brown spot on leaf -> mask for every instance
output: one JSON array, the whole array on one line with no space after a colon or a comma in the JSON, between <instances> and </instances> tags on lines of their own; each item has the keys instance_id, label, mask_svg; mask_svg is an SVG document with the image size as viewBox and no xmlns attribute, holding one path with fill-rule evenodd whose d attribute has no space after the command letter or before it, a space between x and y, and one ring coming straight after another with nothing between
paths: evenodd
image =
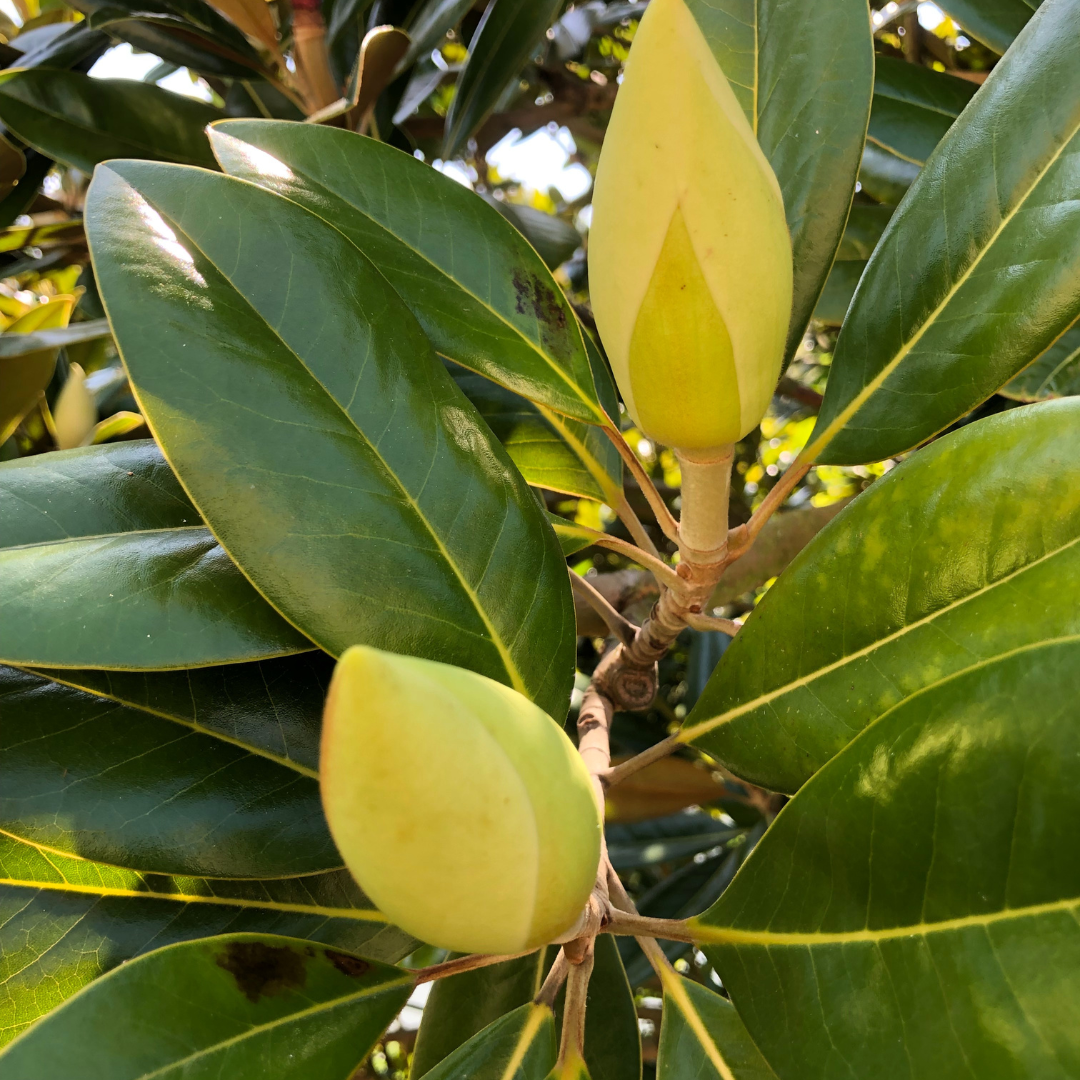
<instances>
[{"instance_id":1,"label":"brown spot on leaf","mask_svg":"<svg viewBox=\"0 0 1080 1080\"><path fill-rule=\"evenodd\" d=\"M363 960L350 955L326 949L325 956L338 970L347 976L355 978L363 976L370 968L370 964Z\"/></svg>"},{"instance_id":2,"label":"brown spot on leaf","mask_svg":"<svg viewBox=\"0 0 1080 1080\"><path fill-rule=\"evenodd\" d=\"M552 287L519 269L514 272L512 280L516 299L516 311L520 314L531 313L543 327L565 330L566 325L566 312L559 295Z\"/></svg>"},{"instance_id":3,"label":"brown spot on leaf","mask_svg":"<svg viewBox=\"0 0 1080 1080\"><path fill-rule=\"evenodd\" d=\"M232 975L242 993L253 1003L264 997L274 996L288 990L302 988L306 980L306 964L303 956L292 948L269 946L261 942L231 942L217 958L217 964Z\"/></svg>"}]
</instances>

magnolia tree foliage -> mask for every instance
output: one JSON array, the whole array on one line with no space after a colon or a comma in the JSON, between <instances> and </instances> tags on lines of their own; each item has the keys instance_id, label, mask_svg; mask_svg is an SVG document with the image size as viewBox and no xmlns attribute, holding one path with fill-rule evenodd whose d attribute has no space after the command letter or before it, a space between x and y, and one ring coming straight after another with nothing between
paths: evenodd
<instances>
[{"instance_id":1,"label":"magnolia tree foliage","mask_svg":"<svg viewBox=\"0 0 1080 1080\"><path fill-rule=\"evenodd\" d=\"M7 1080L183 1078L511 1080L1049 1078L1080 1076L1080 555L1080 0L943 0L931 30L910 3L868 9L863 0L663 0L566 4L551 0L156 0L149 4L21 0L0 34L0 655L0 1076ZM506 133L565 123L596 186L576 204L502 177L487 152ZM144 81L90 78L96 60L119 42L159 59ZM173 92L189 75L204 101Z\"/></svg>"}]
</instances>

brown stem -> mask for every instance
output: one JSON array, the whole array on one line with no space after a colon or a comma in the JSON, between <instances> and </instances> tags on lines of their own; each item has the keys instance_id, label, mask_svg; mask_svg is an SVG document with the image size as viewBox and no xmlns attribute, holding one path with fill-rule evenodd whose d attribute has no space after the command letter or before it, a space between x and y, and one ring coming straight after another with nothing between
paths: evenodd
<instances>
[{"instance_id":1,"label":"brown stem","mask_svg":"<svg viewBox=\"0 0 1080 1080\"><path fill-rule=\"evenodd\" d=\"M326 26L318 0L293 0L293 28L294 50L297 74L305 92L308 113L312 114L336 102L340 95L331 73L326 42Z\"/></svg>"},{"instance_id":2,"label":"brown stem","mask_svg":"<svg viewBox=\"0 0 1080 1080\"><path fill-rule=\"evenodd\" d=\"M630 644L638 628L621 614L583 577L570 569L569 574L573 589L599 614L610 631L624 644Z\"/></svg>"},{"instance_id":3,"label":"brown stem","mask_svg":"<svg viewBox=\"0 0 1080 1080\"><path fill-rule=\"evenodd\" d=\"M620 936L646 936L693 943L695 939L692 935L685 920L651 918L632 913L613 907L605 931Z\"/></svg>"},{"instance_id":4,"label":"brown stem","mask_svg":"<svg viewBox=\"0 0 1080 1080\"><path fill-rule=\"evenodd\" d=\"M728 541L731 562L737 559L751 546L765 524L780 507L797 484L806 474L812 466L812 462L796 460L773 487L748 522L730 531Z\"/></svg>"},{"instance_id":5,"label":"brown stem","mask_svg":"<svg viewBox=\"0 0 1080 1080\"><path fill-rule=\"evenodd\" d=\"M569 965L565 1006L562 1021L562 1030L559 1057L560 1064L577 1057L582 1058L584 1049L586 1011L588 987L594 964L594 939L591 939L580 963Z\"/></svg>"},{"instance_id":6,"label":"brown stem","mask_svg":"<svg viewBox=\"0 0 1080 1080\"><path fill-rule=\"evenodd\" d=\"M668 756L682 745L677 734L670 736L635 756L601 774L601 780L606 787L610 787L647 766Z\"/></svg>"},{"instance_id":7,"label":"brown stem","mask_svg":"<svg viewBox=\"0 0 1080 1080\"><path fill-rule=\"evenodd\" d=\"M548 973L539 991L534 999L534 1004L545 1005L553 1009L558 994L568 975L569 966L564 949L560 948L555 961Z\"/></svg>"},{"instance_id":8,"label":"brown stem","mask_svg":"<svg viewBox=\"0 0 1080 1080\"><path fill-rule=\"evenodd\" d=\"M637 456L617 428L605 426L603 429L618 451L634 477L646 498L664 535L675 543L679 543L679 534L678 525L660 494L656 489Z\"/></svg>"},{"instance_id":9,"label":"brown stem","mask_svg":"<svg viewBox=\"0 0 1080 1080\"><path fill-rule=\"evenodd\" d=\"M729 619L711 616L691 614L687 616L687 623L691 628L701 631L719 631L734 637L741 628L741 624Z\"/></svg>"},{"instance_id":10,"label":"brown stem","mask_svg":"<svg viewBox=\"0 0 1080 1080\"><path fill-rule=\"evenodd\" d=\"M680 583L677 571L657 557L653 557L639 548L614 536L580 525L578 530L589 533L595 545L607 548L624 555L650 570L661 584L671 587L677 587Z\"/></svg>"},{"instance_id":11,"label":"brown stem","mask_svg":"<svg viewBox=\"0 0 1080 1080\"><path fill-rule=\"evenodd\" d=\"M658 560L662 557L648 533L623 493L619 492L612 508L628 530L639 547Z\"/></svg>"},{"instance_id":12,"label":"brown stem","mask_svg":"<svg viewBox=\"0 0 1080 1080\"><path fill-rule=\"evenodd\" d=\"M505 955L472 954L438 964L416 970L412 973L417 985L477 969L501 963L528 955L538 951L533 949L518 953Z\"/></svg>"}]
</instances>

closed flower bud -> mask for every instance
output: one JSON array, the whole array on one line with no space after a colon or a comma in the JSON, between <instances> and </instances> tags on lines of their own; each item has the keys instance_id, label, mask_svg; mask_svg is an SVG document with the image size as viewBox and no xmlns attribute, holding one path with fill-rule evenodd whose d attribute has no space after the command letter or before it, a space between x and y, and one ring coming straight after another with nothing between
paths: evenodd
<instances>
[{"instance_id":1,"label":"closed flower bud","mask_svg":"<svg viewBox=\"0 0 1080 1080\"><path fill-rule=\"evenodd\" d=\"M542 710L514 690L464 669L359 646L348 649L337 665L326 704L321 750L321 788L328 824L346 864L364 891L390 920L427 943L463 952L513 953L548 942L570 928L581 915L595 881L600 851L600 819L588 771L563 730Z\"/></svg>"},{"instance_id":2,"label":"closed flower bud","mask_svg":"<svg viewBox=\"0 0 1080 1080\"><path fill-rule=\"evenodd\" d=\"M742 109L684 0L652 0L638 28L603 146L596 179L589 244L590 290L596 322L628 410L641 429L654 440L679 448L702 449L735 442L760 423L780 374L792 300L792 252L779 186Z\"/></svg>"}]
</instances>

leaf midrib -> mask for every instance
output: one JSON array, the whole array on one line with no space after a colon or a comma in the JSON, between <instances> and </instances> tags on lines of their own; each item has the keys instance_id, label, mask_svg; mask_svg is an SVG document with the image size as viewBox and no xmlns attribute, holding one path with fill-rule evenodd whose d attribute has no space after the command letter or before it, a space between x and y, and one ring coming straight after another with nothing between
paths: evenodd
<instances>
[{"instance_id":1,"label":"leaf midrib","mask_svg":"<svg viewBox=\"0 0 1080 1080\"><path fill-rule=\"evenodd\" d=\"M943 616L976 600L1079 544L1080 535L1048 552L1020 568L913 622L873 642L861 649L840 658L814 671L740 705L679 731L679 742L687 743L716 728L732 721L795 690L809 685L815 681L869 655ZM902 699L907 699L926 688L924 687Z\"/></svg>"},{"instance_id":2,"label":"leaf midrib","mask_svg":"<svg viewBox=\"0 0 1080 1080\"><path fill-rule=\"evenodd\" d=\"M87 541L109 541L128 537L170 535L181 532L204 532L217 543L210 529L204 525L167 526L155 528L124 530L106 533L98 533L81 536L72 536L39 541L18 545L0 546L0 557L9 552L25 551L42 548L55 548L70 544L74 545Z\"/></svg>"},{"instance_id":3,"label":"leaf midrib","mask_svg":"<svg viewBox=\"0 0 1080 1080\"><path fill-rule=\"evenodd\" d=\"M800 456L805 460L814 460L867 401L887 380L898 366L917 345L972 276L984 258L993 248L999 238L1026 205L1028 200L1072 144L1080 128L1080 119L1064 139L1061 144L999 224L975 257L949 288L943 298L910 338L897 351L894 356L836 417L821 434L806 447ZM876 256L884 258L880 244Z\"/></svg>"},{"instance_id":4,"label":"leaf midrib","mask_svg":"<svg viewBox=\"0 0 1080 1080\"><path fill-rule=\"evenodd\" d=\"M284 338L276 327L272 326L250 298L243 294L229 275L175 219L170 216L171 225L194 246L266 328L296 360L326 397L341 414L385 470L418 520L430 536L484 625L510 679L513 688L532 700L532 696L512 656L474 590L465 579L455 559L451 556L442 539L396 472L341 402L330 391L308 364ZM267 190L240 178L230 177L236 182L249 185L261 191ZM233 557L227 545L210 529L225 551ZM235 563L247 579L240 560L233 558ZM174 470L183 483L179 470ZM298 207L308 213L312 213L302 207ZM307 632L296 627L302 634Z\"/></svg>"}]
</instances>

